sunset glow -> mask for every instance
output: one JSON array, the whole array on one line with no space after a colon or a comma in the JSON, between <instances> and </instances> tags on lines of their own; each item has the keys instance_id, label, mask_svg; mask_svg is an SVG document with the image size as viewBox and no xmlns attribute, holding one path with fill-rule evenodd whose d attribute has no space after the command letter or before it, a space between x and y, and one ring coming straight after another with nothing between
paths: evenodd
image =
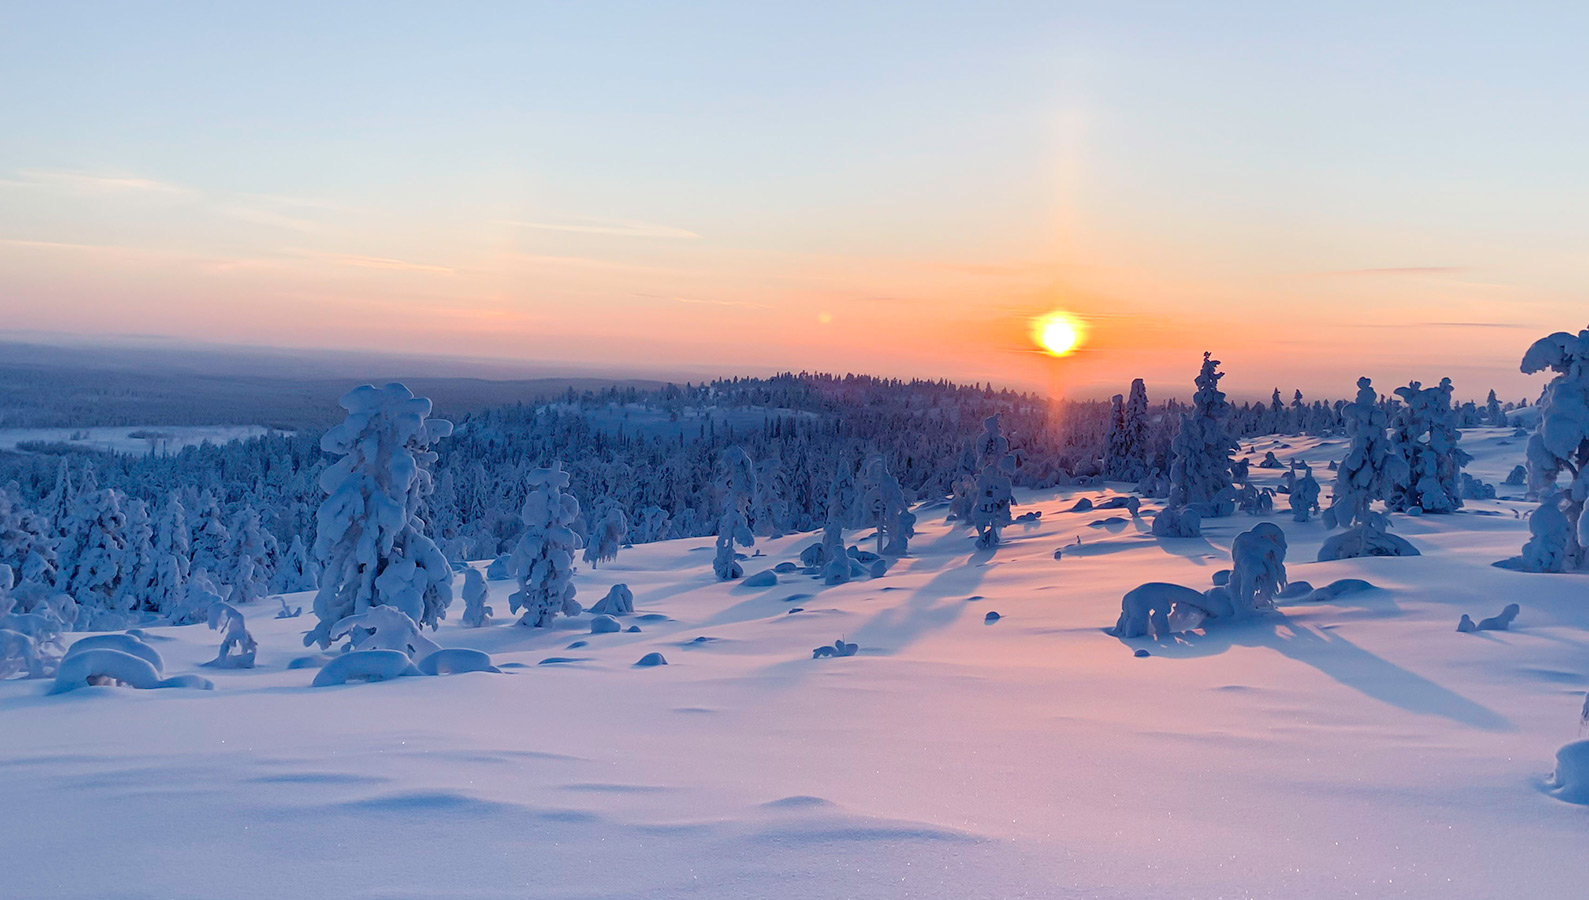
<instances>
[{"instance_id":1,"label":"sunset glow","mask_svg":"<svg viewBox=\"0 0 1589 900\"><path fill-rule=\"evenodd\" d=\"M1050 355L1057 357L1069 356L1082 344L1083 330L1082 323L1068 312L1056 311L1037 320L1035 331L1036 342Z\"/></svg>"}]
</instances>

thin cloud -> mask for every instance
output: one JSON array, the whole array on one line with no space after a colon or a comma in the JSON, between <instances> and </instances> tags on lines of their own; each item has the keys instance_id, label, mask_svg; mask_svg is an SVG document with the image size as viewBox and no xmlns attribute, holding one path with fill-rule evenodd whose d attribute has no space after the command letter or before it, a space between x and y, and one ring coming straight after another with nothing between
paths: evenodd
<instances>
[{"instance_id":1,"label":"thin cloud","mask_svg":"<svg viewBox=\"0 0 1589 900\"><path fill-rule=\"evenodd\" d=\"M122 175L111 175L69 170L24 170L17 173L18 180L9 180L3 183L9 186L38 187L55 187L85 193L141 192L185 195L193 193L190 189L177 185L152 179Z\"/></svg>"},{"instance_id":2,"label":"thin cloud","mask_svg":"<svg viewBox=\"0 0 1589 900\"><path fill-rule=\"evenodd\" d=\"M634 296L650 299L662 300L691 305L708 305L754 309L771 309L768 305L745 301L690 298L677 296L642 293L636 293Z\"/></svg>"},{"instance_id":3,"label":"thin cloud","mask_svg":"<svg viewBox=\"0 0 1589 900\"><path fill-rule=\"evenodd\" d=\"M455 273L455 269L447 266L414 262L400 259L351 254L342 254L308 251L301 254L309 258L318 259L344 266L385 270L421 272L450 275Z\"/></svg>"},{"instance_id":4,"label":"thin cloud","mask_svg":"<svg viewBox=\"0 0 1589 900\"><path fill-rule=\"evenodd\" d=\"M685 229L651 223L629 220L579 217L579 221L565 222L542 222L511 220L502 220L499 224L528 229L609 236L673 239L699 239L701 235Z\"/></svg>"},{"instance_id":5,"label":"thin cloud","mask_svg":"<svg viewBox=\"0 0 1589 900\"><path fill-rule=\"evenodd\" d=\"M1503 329L1536 329L1540 326L1530 324L1491 322L1450 322L1427 321L1423 322L1387 323L1330 323L1340 327L1386 329L1421 328Z\"/></svg>"},{"instance_id":6,"label":"thin cloud","mask_svg":"<svg viewBox=\"0 0 1589 900\"><path fill-rule=\"evenodd\" d=\"M1312 277L1355 277L1441 275L1457 274L1472 271L1472 266L1413 266L1411 267L1391 267L1336 270L1314 273Z\"/></svg>"}]
</instances>

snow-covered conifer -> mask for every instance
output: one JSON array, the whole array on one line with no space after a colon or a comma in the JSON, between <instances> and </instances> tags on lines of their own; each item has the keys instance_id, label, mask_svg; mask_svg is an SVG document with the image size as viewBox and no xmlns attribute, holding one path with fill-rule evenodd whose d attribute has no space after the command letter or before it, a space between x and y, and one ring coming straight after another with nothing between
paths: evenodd
<instances>
[{"instance_id":1,"label":"snow-covered conifer","mask_svg":"<svg viewBox=\"0 0 1589 900\"><path fill-rule=\"evenodd\" d=\"M572 583L574 553L584 545L571 526L580 513L578 500L566 491L570 477L555 460L550 467L534 469L526 479L531 489L521 511L524 530L512 554L510 565L520 589L509 597L510 612L524 611L518 624L533 627L548 627L557 615L579 615L581 608L575 597L576 589Z\"/></svg>"},{"instance_id":2,"label":"snow-covered conifer","mask_svg":"<svg viewBox=\"0 0 1589 900\"><path fill-rule=\"evenodd\" d=\"M1418 381L1395 390L1404 402L1392 427L1390 441L1409 466L1406 483L1395 485L1386 498L1387 507L1396 511L1404 511L1416 507L1425 513L1447 513L1463 506L1461 470L1473 457L1457 446L1460 436L1457 413L1451 406L1452 385L1450 379L1443 379L1437 387L1423 388Z\"/></svg>"},{"instance_id":3,"label":"snow-covered conifer","mask_svg":"<svg viewBox=\"0 0 1589 900\"><path fill-rule=\"evenodd\" d=\"M1541 502L1530 518L1531 537L1513 566L1536 572L1566 572L1589 568L1589 472L1589 328L1574 335L1562 331L1536 341L1525 354L1520 368L1526 375L1548 370L1555 373L1540 396L1538 421L1528 441L1526 453L1529 492ZM1564 472L1569 479L1565 485L1559 483Z\"/></svg>"},{"instance_id":4,"label":"snow-covered conifer","mask_svg":"<svg viewBox=\"0 0 1589 900\"><path fill-rule=\"evenodd\" d=\"M483 575L477 568L469 567L464 570L465 579L462 594L465 606L461 621L462 626L474 628L488 625L493 614L492 608L488 604L489 598L489 588Z\"/></svg>"},{"instance_id":5,"label":"snow-covered conifer","mask_svg":"<svg viewBox=\"0 0 1589 900\"><path fill-rule=\"evenodd\" d=\"M1385 513L1372 510L1373 500L1383 500L1407 481L1409 473L1406 460L1398 453L1387 435L1387 417L1369 378L1359 378L1357 398L1341 408L1350 442L1346 455L1339 463L1330 506L1322 514L1327 528L1346 528L1347 532L1327 538L1319 552L1319 561L1366 556L1418 556L1418 551L1401 538L1388 534L1389 521Z\"/></svg>"},{"instance_id":6,"label":"snow-covered conifer","mask_svg":"<svg viewBox=\"0 0 1589 900\"><path fill-rule=\"evenodd\" d=\"M319 575L318 568L305 546L301 535L294 535L288 551L282 558L277 567L271 583L271 591L278 593L293 593L316 590L318 586Z\"/></svg>"},{"instance_id":7,"label":"snow-covered conifer","mask_svg":"<svg viewBox=\"0 0 1589 900\"><path fill-rule=\"evenodd\" d=\"M749 526L748 512L756 492L756 482L753 463L742 448L735 446L725 449L721 460L718 484L722 511L718 523L714 572L719 580L737 579L743 575L743 569L736 558L735 543L747 547L754 546L754 537Z\"/></svg>"},{"instance_id":8,"label":"snow-covered conifer","mask_svg":"<svg viewBox=\"0 0 1589 900\"><path fill-rule=\"evenodd\" d=\"M1231 515L1236 507L1231 477L1232 453L1239 448L1225 427L1231 408L1218 384L1223 375L1217 368L1220 363L1205 352L1201 370L1195 381L1197 386L1192 411L1182 415L1180 429L1172 443L1173 458L1170 470L1171 491L1168 505L1174 508L1193 506L1202 517Z\"/></svg>"},{"instance_id":9,"label":"snow-covered conifer","mask_svg":"<svg viewBox=\"0 0 1589 900\"><path fill-rule=\"evenodd\" d=\"M584 559L595 569L601 562L614 560L628 535L629 525L628 519L620 506L611 503L596 519L589 539L585 546Z\"/></svg>"},{"instance_id":10,"label":"snow-covered conifer","mask_svg":"<svg viewBox=\"0 0 1589 900\"><path fill-rule=\"evenodd\" d=\"M404 385L393 383L381 388L365 385L348 392L339 401L348 414L344 422L326 432L321 441L322 450L340 458L320 475L320 487L327 495L317 514L316 554L322 564L321 583L313 605L319 624L305 636L305 644L330 645L332 627L347 617L380 606L392 605L423 627L436 628L452 599L452 568L426 532L420 512L432 486L428 466L437 458L429 444L452 433L451 422L430 418L431 401L416 397Z\"/></svg>"},{"instance_id":11,"label":"snow-covered conifer","mask_svg":"<svg viewBox=\"0 0 1589 900\"><path fill-rule=\"evenodd\" d=\"M863 524L877 529L877 554L898 556L908 553L908 540L914 535L915 515L909 511L909 504L898 481L889 471L885 458L880 455L871 458L866 464L862 502L867 518Z\"/></svg>"}]
</instances>

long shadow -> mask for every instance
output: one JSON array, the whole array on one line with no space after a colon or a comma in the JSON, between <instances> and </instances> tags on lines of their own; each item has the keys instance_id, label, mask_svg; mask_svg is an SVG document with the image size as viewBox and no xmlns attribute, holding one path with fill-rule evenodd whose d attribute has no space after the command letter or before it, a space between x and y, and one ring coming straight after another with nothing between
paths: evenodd
<instances>
[{"instance_id":1,"label":"long shadow","mask_svg":"<svg viewBox=\"0 0 1589 900\"><path fill-rule=\"evenodd\" d=\"M1172 658L1191 658L1217 655L1234 646L1266 647L1312 667L1364 695L1414 713L1439 716L1486 731L1510 731L1516 728L1507 718L1432 681L1364 649L1337 634L1294 622L1278 611L1248 621L1216 625L1211 632L1186 632L1157 643L1157 654Z\"/></svg>"},{"instance_id":2,"label":"long shadow","mask_svg":"<svg viewBox=\"0 0 1589 900\"><path fill-rule=\"evenodd\" d=\"M1206 557L1211 555L1223 558L1226 554L1203 537L1192 538L1156 538L1158 545L1162 551L1168 554L1181 556L1198 565L1209 565Z\"/></svg>"},{"instance_id":3,"label":"long shadow","mask_svg":"<svg viewBox=\"0 0 1589 900\"><path fill-rule=\"evenodd\" d=\"M966 598L981 582L985 576L988 562L994 557L994 550L982 549L971 554L963 565L944 570L911 593L910 597L902 603L880 612L849 636L849 640L860 644L863 649L880 649L886 653L896 652L928 632L947 626L966 610Z\"/></svg>"}]
</instances>

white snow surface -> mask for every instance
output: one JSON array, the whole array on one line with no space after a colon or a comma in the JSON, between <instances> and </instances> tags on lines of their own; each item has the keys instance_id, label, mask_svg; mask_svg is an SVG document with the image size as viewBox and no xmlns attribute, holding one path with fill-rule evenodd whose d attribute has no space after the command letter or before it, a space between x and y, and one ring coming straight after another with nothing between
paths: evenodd
<instances>
[{"instance_id":1,"label":"white snow surface","mask_svg":"<svg viewBox=\"0 0 1589 900\"><path fill-rule=\"evenodd\" d=\"M78 428L0 428L0 449L12 450L21 442L67 443L89 450L119 453L146 454L152 451L159 455L175 454L187 446L196 446L206 442L220 444L263 436L274 430L264 426L250 425L167 426L148 425L144 426L102 426Z\"/></svg>"},{"instance_id":2,"label":"white snow surface","mask_svg":"<svg viewBox=\"0 0 1589 900\"><path fill-rule=\"evenodd\" d=\"M503 671L309 688L315 669L289 669L308 621L248 613L259 658L254 670L198 669L214 652L215 636L202 625L144 629L170 676L204 671L214 691L89 687L49 697L49 681L0 681L0 898L56 898L909 898L1581 898L1589 884L1589 810L1550 793L1557 750L1576 739L1589 673L1589 579L1495 569L1527 539L1522 500L1471 501L1461 513L1397 518L1396 528L1423 556L1311 562L1326 529L1279 515L1206 520L1199 538L1155 540L1146 517L1091 529L1088 516L1061 514L1084 495L1100 503L1114 490L1017 492L1041 521L1009 526L997 551L975 550L973 532L922 513L910 553L880 578L830 586L800 573L764 589L714 578L711 537L634 546L600 569L574 575L582 595L599 597L618 581L633 588L639 633L589 634L589 615L555 619L552 628L442 623L436 643L485 651ZM1207 588L1238 534L1264 520L1285 530L1290 579L1319 585L1359 577L1378 587L1322 603L1280 598L1278 610L1159 640L1109 637L1125 591L1150 580ZM1467 432L1473 474L1499 482L1524 449L1504 428ZM1344 441L1258 439L1250 456L1302 457L1322 473ZM1510 631L1460 634L1451 627L1461 614L1488 615L1514 598L1523 608ZM767 566L795 558L814 536L757 541ZM860 646L853 658L810 658L837 635ZM635 667L648 652L664 653L669 666ZM1280 472L1253 468L1254 482L1273 486Z\"/></svg>"}]
</instances>

